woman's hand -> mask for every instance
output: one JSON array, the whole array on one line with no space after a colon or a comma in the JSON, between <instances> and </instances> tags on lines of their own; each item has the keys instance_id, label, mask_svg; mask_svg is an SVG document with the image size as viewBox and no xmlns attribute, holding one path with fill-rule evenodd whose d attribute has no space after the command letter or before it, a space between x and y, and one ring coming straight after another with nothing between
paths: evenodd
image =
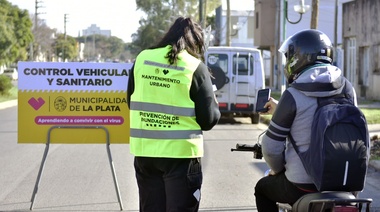
<instances>
[{"instance_id":1,"label":"woman's hand","mask_svg":"<svg viewBox=\"0 0 380 212\"><path fill-rule=\"evenodd\" d=\"M264 108L268 108L268 111L266 112L260 112L261 115L266 115L273 114L275 112L278 102L278 101L271 97L270 97L268 101L264 106Z\"/></svg>"}]
</instances>

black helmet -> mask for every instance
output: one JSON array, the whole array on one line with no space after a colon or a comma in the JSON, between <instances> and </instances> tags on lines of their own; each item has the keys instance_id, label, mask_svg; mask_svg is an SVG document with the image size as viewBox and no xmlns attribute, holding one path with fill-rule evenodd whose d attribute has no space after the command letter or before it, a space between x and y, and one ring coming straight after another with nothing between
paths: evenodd
<instances>
[{"instance_id":1,"label":"black helmet","mask_svg":"<svg viewBox=\"0 0 380 212\"><path fill-rule=\"evenodd\" d=\"M284 41L279 51L285 55L287 61L285 67L284 71L289 83L292 83L305 68L312 65L321 63L332 64L333 60L333 47L330 40L327 35L320 31L312 29L309 29L298 32Z\"/></svg>"}]
</instances>

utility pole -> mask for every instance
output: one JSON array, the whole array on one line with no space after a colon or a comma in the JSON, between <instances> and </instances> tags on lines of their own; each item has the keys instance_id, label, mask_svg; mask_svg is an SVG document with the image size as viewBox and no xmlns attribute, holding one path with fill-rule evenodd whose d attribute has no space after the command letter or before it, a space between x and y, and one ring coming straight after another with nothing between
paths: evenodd
<instances>
[{"instance_id":1,"label":"utility pole","mask_svg":"<svg viewBox=\"0 0 380 212\"><path fill-rule=\"evenodd\" d=\"M337 39L338 35L337 30L338 26L337 28L338 22L338 0L335 0L335 12L334 29L334 56L333 60L337 65L337 44L338 46L337 41L338 43Z\"/></svg>"},{"instance_id":2,"label":"utility pole","mask_svg":"<svg viewBox=\"0 0 380 212\"><path fill-rule=\"evenodd\" d=\"M231 22L230 5L230 0L226 0L227 4L227 9L226 26L226 46L231 46L231 31L230 33L231 27Z\"/></svg>"},{"instance_id":3,"label":"utility pole","mask_svg":"<svg viewBox=\"0 0 380 212\"><path fill-rule=\"evenodd\" d=\"M319 9L319 0L312 0L312 10L311 19L310 28L313 29L317 29L318 25Z\"/></svg>"},{"instance_id":4,"label":"utility pole","mask_svg":"<svg viewBox=\"0 0 380 212\"><path fill-rule=\"evenodd\" d=\"M62 61L65 62L65 49L67 36L66 35L66 24L68 20L68 14L64 14L64 42L62 46Z\"/></svg>"},{"instance_id":5,"label":"utility pole","mask_svg":"<svg viewBox=\"0 0 380 212\"><path fill-rule=\"evenodd\" d=\"M203 29L204 28L205 28L207 12L207 0L199 0L199 22Z\"/></svg>"},{"instance_id":6,"label":"utility pole","mask_svg":"<svg viewBox=\"0 0 380 212\"><path fill-rule=\"evenodd\" d=\"M207 16L207 0L204 0L204 4L203 9L204 13L203 11L203 23L202 24L203 28L207 28L206 27L207 18L206 20Z\"/></svg>"},{"instance_id":7,"label":"utility pole","mask_svg":"<svg viewBox=\"0 0 380 212\"><path fill-rule=\"evenodd\" d=\"M37 15L38 17L38 11L39 5L37 4L39 4L38 0L35 0L35 9L34 24L34 29L37 30L37 26L38 20Z\"/></svg>"},{"instance_id":8,"label":"utility pole","mask_svg":"<svg viewBox=\"0 0 380 212\"><path fill-rule=\"evenodd\" d=\"M203 23L203 0L199 0L199 22L203 27L202 21Z\"/></svg>"},{"instance_id":9,"label":"utility pole","mask_svg":"<svg viewBox=\"0 0 380 212\"><path fill-rule=\"evenodd\" d=\"M35 1L35 13L34 18L33 33L36 38L38 33L38 15L41 14L43 14L38 12L38 9L42 7L39 5L43 2L36 0ZM29 59L30 61L34 61L34 44L33 41L30 45L29 54Z\"/></svg>"},{"instance_id":10,"label":"utility pole","mask_svg":"<svg viewBox=\"0 0 380 212\"><path fill-rule=\"evenodd\" d=\"M275 28L275 36L274 49L270 52L273 52L274 57L273 68L272 67L273 73L271 79L272 83L269 84L273 86L278 89L280 87L278 82L280 78L278 75L280 68L282 65L281 61L282 59L281 55L278 50L280 46L281 34L281 0L275 0L276 8Z\"/></svg>"},{"instance_id":11,"label":"utility pole","mask_svg":"<svg viewBox=\"0 0 380 212\"><path fill-rule=\"evenodd\" d=\"M96 60L96 47L95 43L96 45L95 40L95 31L93 31L93 36L92 40L93 44L93 59Z\"/></svg>"},{"instance_id":12,"label":"utility pole","mask_svg":"<svg viewBox=\"0 0 380 212\"><path fill-rule=\"evenodd\" d=\"M283 0L283 15L284 13L283 22L283 26L282 37L283 37L282 41L283 43L286 39L286 25L288 14L288 0ZM283 70L281 70L280 73L279 81L280 83L280 89L282 95L285 90L286 90L286 83L285 74ZM283 60L281 57L281 61Z\"/></svg>"}]
</instances>

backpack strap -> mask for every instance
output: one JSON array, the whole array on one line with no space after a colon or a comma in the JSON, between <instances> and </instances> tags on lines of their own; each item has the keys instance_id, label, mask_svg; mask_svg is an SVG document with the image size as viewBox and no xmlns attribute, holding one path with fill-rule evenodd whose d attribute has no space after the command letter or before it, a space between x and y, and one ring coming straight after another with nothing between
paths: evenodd
<instances>
[{"instance_id":1,"label":"backpack strap","mask_svg":"<svg viewBox=\"0 0 380 212\"><path fill-rule=\"evenodd\" d=\"M298 146L295 144L295 140L294 140L292 135L291 134L290 132L289 134L289 138L290 142L298 155L300 153L299 150Z\"/></svg>"}]
</instances>

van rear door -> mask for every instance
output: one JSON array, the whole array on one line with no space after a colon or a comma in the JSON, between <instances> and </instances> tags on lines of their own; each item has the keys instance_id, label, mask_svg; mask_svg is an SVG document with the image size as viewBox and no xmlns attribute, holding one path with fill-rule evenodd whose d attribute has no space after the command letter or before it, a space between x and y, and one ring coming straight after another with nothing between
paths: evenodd
<instances>
[{"instance_id":1,"label":"van rear door","mask_svg":"<svg viewBox=\"0 0 380 212\"><path fill-rule=\"evenodd\" d=\"M253 55L249 52L237 52L232 54L232 65L231 69L232 71L231 75L230 92L230 100L231 110L236 111L244 112L245 111L254 111L255 97L256 93L255 88L254 61Z\"/></svg>"}]
</instances>

